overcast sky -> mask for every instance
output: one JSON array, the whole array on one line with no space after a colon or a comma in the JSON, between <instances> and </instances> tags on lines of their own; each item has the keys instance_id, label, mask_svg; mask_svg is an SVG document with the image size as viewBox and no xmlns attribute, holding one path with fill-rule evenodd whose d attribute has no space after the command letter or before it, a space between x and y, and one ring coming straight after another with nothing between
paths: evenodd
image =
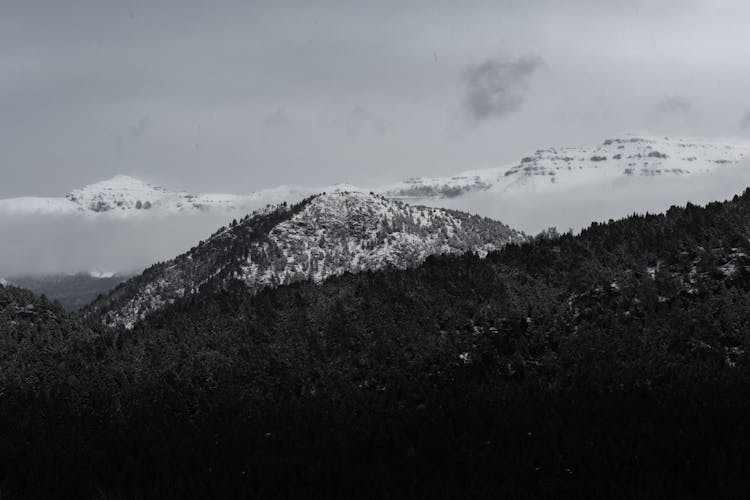
<instances>
[{"instance_id":1,"label":"overcast sky","mask_svg":"<svg viewBox=\"0 0 750 500\"><path fill-rule=\"evenodd\" d=\"M545 145L588 145L630 130L670 136L750 137L750 3L745 0L608 0L440 1L282 1L0 0L0 197L62 194L73 188L122 173L181 189L243 193L280 184L324 185L342 181L367 186L419 175L446 175L475 167L504 164Z\"/></svg>"}]
</instances>

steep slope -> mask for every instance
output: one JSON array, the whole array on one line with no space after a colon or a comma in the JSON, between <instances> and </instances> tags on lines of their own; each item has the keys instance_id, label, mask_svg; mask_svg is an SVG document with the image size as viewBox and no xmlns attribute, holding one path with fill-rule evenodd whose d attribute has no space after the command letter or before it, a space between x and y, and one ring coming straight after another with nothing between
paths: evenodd
<instances>
[{"instance_id":1,"label":"steep slope","mask_svg":"<svg viewBox=\"0 0 750 500\"><path fill-rule=\"evenodd\" d=\"M508 243L524 241L525 236L496 221L453 211L407 205L370 194L352 192L317 195L293 206L284 205L256 213L221 230L188 252L168 262L154 266L139 276L119 287L107 297L94 303L88 313L99 315L106 324L123 324L129 327L148 313L202 289L223 289L240 284L252 293L264 288L310 280L318 283L333 275L382 269L389 267L403 269L418 265L431 255L473 252L483 255Z\"/></svg>"},{"instance_id":2,"label":"steep slope","mask_svg":"<svg viewBox=\"0 0 750 500\"><path fill-rule=\"evenodd\" d=\"M83 355L81 351L77 351L80 344L94 341L95 333L77 318L69 315L59 306L42 297L35 295L27 290L0 283L0 389L0 395L4 395L7 388L37 392L50 390L54 381L61 385L73 383L75 379L63 380L58 379L61 359L69 355L73 357Z\"/></svg>"}]
</instances>

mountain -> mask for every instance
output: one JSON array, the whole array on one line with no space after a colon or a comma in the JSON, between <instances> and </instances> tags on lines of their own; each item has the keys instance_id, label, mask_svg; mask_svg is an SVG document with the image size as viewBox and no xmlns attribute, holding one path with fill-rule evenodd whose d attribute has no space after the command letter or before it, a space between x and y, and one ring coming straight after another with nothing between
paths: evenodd
<instances>
[{"instance_id":1,"label":"mountain","mask_svg":"<svg viewBox=\"0 0 750 500\"><path fill-rule=\"evenodd\" d=\"M244 196L224 194L194 194L183 191L177 192L124 175L118 175L110 179L92 184L72 191L63 198L39 198L29 197L0 200L0 210L12 213L65 214L75 213L86 214L99 214L103 213L125 215L137 213L185 213L212 210L234 211L241 210L253 201L253 196Z\"/></svg>"},{"instance_id":2,"label":"mountain","mask_svg":"<svg viewBox=\"0 0 750 500\"><path fill-rule=\"evenodd\" d=\"M0 210L13 214L35 213L42 214L100 213L113 211L140 210L149 210L154 205L162 207L170 203L180 207L188 201L186 193L173 193L163 188L153 186L137 179L119 174L111 179L86 186L72 191L61 198L22 197L0 200Z\"/></svg>"},{"instance_id":3,"label":"mountain","mask_svg":"<svg viewBox=\"0 0 750 500\"><path fill-rule=\"evenodd\" d=\"M677 139L630 136L610 139L592 147L577 147L540 149L522 159L514 165L468 171L451 177L439 178L412 178L400 183L381 188L377 191L390 198L422 200L453 198L479 191L493 191L499 195L516 190L547 190L587 183L598 180L614 180L631 177L679 177L702 173L707 174L739 165L743 160L750 158L750 147L746 145Z\"/></svg>"},{"instance_id":4,"label":"mountain","mask_svg":"<svg viewBox=\"0 0 750 500\"><path fill-rule=\"evenodd\" d=\"M409 205L372 194L343 192L317 195L303 200L300 204L271 207L235 221L189 251L167 262L153 266L92 305L89 313L99 315L107 325L122 324L129 327L149 313L179 299L206 289L226 289L239 284L251 293L270 287L305 281L321 282L331 276L352 272L373 271L390 267L401 269L416 266L432 255L472 252L484 255L507 244L525 241L525 236L499 222L455 211Z\"/></svg>"},{"instance_id":5,"label":"mountain","mask_svg":"<svg viewBox=\"0 0 750 500\"><path fill-rule=\"evenodd\" d=\"M199 194L169 190L122 174L72 191L63 198L39 198L29 197L0 200L0 212L17 213L118 213L124 215L146 211L173 213L217 210L231 212L243 212L282 202L293 203L319 192L371 191L392 199L436 200L457 198L472 193L489 191L499 195L517 190L540 191L589 183L596 180L614 180L631 177L683 177L695 174L710 174L736 166L750 157L750 146L743 144L626 135L620 138L609 139L595 146L540 149L510 165L467 171L449 177L427 178L411 178L399 183L366 188L343 184L324 187L280 186L243 195L229 194Z\"/></svg>"},{"instance_id":6,"label":"mountain","mask_svg":"<svg viewBox=\"0 0 750 500\"><path fill-rule=\"evenodd\" d=\"M0 200L0 212L15 214L33 213L38 214L117 214L123 216L134 214L170 214L211 211L238 212L248 211L273 203L280 203L286 201L297 201L316 192L338 192L357 188L343 184L320 189L309 187L282 186L245 195L222 194L218 193L196 194L183 191L172 191L126 175L118 175L113 178L92 184L72 191L61 198L22 197Z\"/></svg>"},{"instance_id":7,"label":"mountain","mask_svg":"<svg viewBox=\"0 0 750 500\"><path fill-rule=\"evenodd\" d=\"M672 498L742 498L747 492L746 458L750 449L750 401L745 396L750 376L750 192L726 202L678 207L588 227L578 235L548 233L479 257L473 253L430 256L418 267L343 274L318 283L309 281L247 293L247 285L206 286L156 310L127 330L87 321L21 289L0 287L0 482L11 497L218 498L305 498L312 491L327 498ZM319 230L367 231L365 212L350 220L315 219L315 213L346 213L327 195L256 214L223 230L182 258L154 268L153 279L168 278L168 267L187 269L188 260L204 262L192 271L197 278L216 268L218 285L243 266L212 267L233 255L273 250L271 233L280 225L299 229L286 243L302 248ZM343 195L332 198L354 208L371 195ZM416 221L429 220L427 208L409 208ZM290 262L279 252L274 262L282 269Z\"/></svg>"},{"instance_id":8,"label":"mountain","mask_svg":"<svg viewBox=\"0 0 750 500\"><path fill-rule=\"evenodd\" d=\"M98 267L132 275L140 272L154 262L167 260L188 250L194 242L207 237L217 228L269 204L294 203L320 192L363 191L414 204L478 214L500 221L527 234L536 234L550 227L578 231L592 223L621 218L633 213L662 212L670 206L727 199L735 193L738 185L750 185L750 158L746 145L647 137L625 136L604 141L593 147L547 148L527 155L514 164L466 172L452 177L411 179L401 183L367 189L344 185L318 188L282 186L245 195L199 194L173 191L123 176L72 191L66 198L27 198L0 201L0 265L1 276L72 274Z\"/></svg>"}]
</instances>

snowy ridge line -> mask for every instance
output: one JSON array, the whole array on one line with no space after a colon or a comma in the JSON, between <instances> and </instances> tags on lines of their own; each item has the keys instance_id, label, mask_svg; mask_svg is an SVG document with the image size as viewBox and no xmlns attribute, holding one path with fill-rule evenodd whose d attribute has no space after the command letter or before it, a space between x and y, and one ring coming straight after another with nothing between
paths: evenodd
<instances>
[{"instance_id":1,"label":"snowy ridge line","mask_svg":"<svg viewBox=\"0 0 750 500\"><path fill-rule=\"evenodd\" d=\"M593 147L554 148L540 149L522 159L516 164L466 171L450 177L414 178L381 187L365 188L344 184L325 187L281 186L244 195L214 193L204 194L171 191L128 176L122 175L72 191L63 198L41 198L29 197L0 200L0 212L11 214L73 214L88 215L115 214L123 217L159 213L166 214L200 212L216 210L232 213L246 213L269 204L277 204L284 201L292 203L321 192L373 192L392 199L413 200L448 199L479 191L489 191L500 194L520 190L548 190L605 179L626 179L630 177L679 177L716 172L735 166L750 157L750 147L746 144L736 144L695 140L660 138L627 135L619 138L608 139Z\"/></svg>"},{"instance_id":2,"label":"snowy ridge line","mask_svg":"<svg viewBox=\"0 0 750 500\"><path fill-rule=\"evenodd\" d=\"M608 139L592 147L577 147L540 149L522 159L516 165L472 170L451 177L437 178L414 178L376 190L390 198L407 199L452 198L477 191L509 192L514 190L543 189L552 189L604 179L639 177L687 176L702 173L710 173L735 166L750 158L750 146L746 144L716 143L703 140L671 139L627 135L620 138Z\"/></svg>"},{"instance_id":3,"label":"snowy ridge line","mask_svg":"<svg viewBox=\"0 0 750 500\"><path fill-rule=\"evenodd\" d=\"M245 195L215 193L195 194L184 191L172 191L126 175L118 175L110 179L96 183L72 191L63 198L22 197L0 200L0 212L11 214L67 215L74 214L89 216L110 215L123 217L140 216L144 217L159 214L199 213L215 210L230 213L247 213L270 204L298 201L314 194L322 192L337 192L359 190L354 186L343 184L323 188L284 186L260 191Z\"/></svg>"},{"instance_id":4,"label":"snowy ridge line","mask_svg":"<svg viewBox=\"0 0 750 500\"><path fill-rule=\"evenodd\" d=\"M168 262L154 266L91 306L89 313L100 317L105 324L132 327L149 313L201 290L222 290L241 285L251 294L267 288L303 281L321 282L331 276L389 268L405 269L419 265L430 255L455 254L475 252L482 256L509 243L526 241L526 236L496 221L455 211L410 205L372 194L343 192L317 195L306 199L298 205L283 205L250 215L224 228L186 253Z\"/></svg>"}]
</instances>

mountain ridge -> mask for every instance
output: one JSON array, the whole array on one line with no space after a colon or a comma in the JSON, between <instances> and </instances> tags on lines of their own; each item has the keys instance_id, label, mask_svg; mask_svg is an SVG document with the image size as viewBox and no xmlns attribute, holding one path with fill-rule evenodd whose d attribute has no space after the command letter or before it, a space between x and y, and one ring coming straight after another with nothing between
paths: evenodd
<instances>
[{"instance_id":1,"label":"mountain ridge","mask_svg":"<svg viewBox=\"0 0 750 500\"><path fill-rule=\"evenodd\" d=\"M508 192L533 189L544 190L602 179L638 177L688 176L699 173L710 173L737 165L750 157L750 145L717 141L661 138L645 136L624 135L589 147L552 147L537 150L512 164L469 170L445 177L415 177L382 186L361 187L345 184L317 187L283 185L246 194L196 193L169 190L126 175L121 175L73 190L61 198L20 197L0 200L0 210L11 213L68 214L119 214L124 216L149 212L184 213L217 210L233 213L247 212L264 206L285 201L292 203L319 192L337 192L352 191L373 192L392 199L413 200L447 200L478 192L492 192L498 195Z\"/></svg>"},{"instance_id":2,"label":"mountain ridge","mask_svg":"<svg viewBox=\"0 0 750 500\"><path fill-rule=\"evenodd\" d=\"M314 195L295 205L284 204L255 212L222 228L190 250L164 263L156 264L91 305L87 312L100 317L109 325L122 324L129 327L150 312L206 288L221 289L238 285L253 293L261 289L304 281L321 282L330 276L390 268L404 269L418 265L431 255L473 252L484 255L508 243L526 241L526 236L496 221L456 211L410 205L373 194L342 192Z\"/></svg>"},{"instance_id":3,"label":"mountain ridge","mask_svg":"<svg viewBox=\"0 0 750 500\"><path fill-rule=\"evenodd\" d=\"M493 191L499 194L515 190L533 187L545 189L602 179L612 179L632 177L686 176L699 173L710 173L721 167L735 166L750 156L750 146L746 144L736 144L698 140L661 138L642 136L626 135L621 138L607 139L600 144L589 147L553 147L537 150L511 165L470 170L448 177L424 178L414 178L382 188L378 191L392 197L401 199L452 198L475 192Z\"/></svg>"}]
</instances>

